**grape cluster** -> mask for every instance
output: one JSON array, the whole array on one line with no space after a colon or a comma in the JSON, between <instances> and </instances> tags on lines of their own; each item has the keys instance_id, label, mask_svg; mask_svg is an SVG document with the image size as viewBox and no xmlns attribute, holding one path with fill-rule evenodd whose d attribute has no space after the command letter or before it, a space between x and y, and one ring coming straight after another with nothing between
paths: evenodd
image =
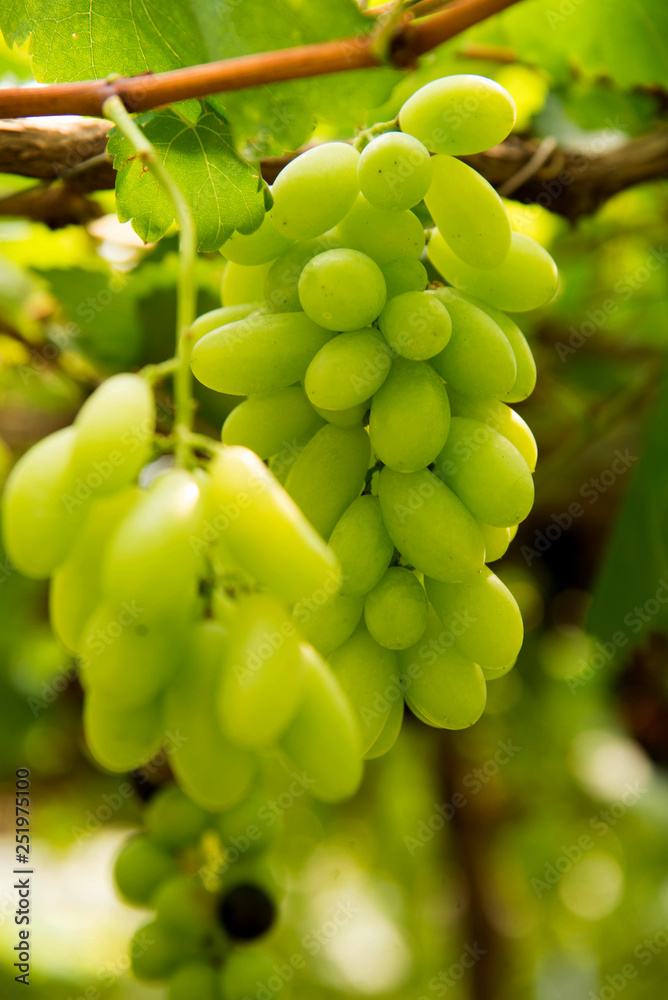
<instances>
[{"instance_id":1,"label":"grape cluster","mask_svg":"<svg viewBox=\"0 0 668 1000\"><path fill-rule=\"evenodd\" d=\"M131 905L155 910L154 919L137 930L130 946L133 973L140 979L153 983L168 980L168 1000L240 1000L253 994L258 980L273 973L274 957L263 944L254 943L272 928L282 893L266 851L274 845L277 825L257 827L253 824L266 801L256 791L242 803L216 816L192 802L178 787L165 785L151 797L144 815L144 830L127 840L116 859L114 875L120 895ZM243 857L233 865L226 864L224 852L234 850L233 845L243 845ZM257 831L257 836L248 837L248 830Z\"/></svg>"},{"instance_id":2,"label":"grape cluster","mask_svg":"<svg viewBox=\"0 0 668 1000\"><path fill-rule=\"evenodd\" d=\"M322 143L289 162L274 180L272 209L254 235L235 234L224 246L223 308L199 318L191 366L198 380L215 391L247 397L226 418L221 437L227 447L247 446L266 462L336 556L343 572L341 588L326 604L304 599L292 611L304 635L326 658L357 712L365 757L377 757L392 747L402 724L404 698L415 715L430 725L459 729L473 724L485 708L486 681L502 676L515 663L523 638L522 618L513 596L486 564L499 560L532 507L536 444L528 425L508 404L526 399L535 386L536 366L524 334L505 311L524 312L546 303L557 290L557 270L548 253L530 237L512 231L503 202L486 180L456 156L479 152L505 139L515 120L512 97L495 82L476 76L453 76L425 85L403 105L398 119L359 150L343 142ZM428 260L447 282L428 285L424 243ZM427 234L414 209L422 202L434 225Z\"/></svg>"},{"instance_id":3,"label":"grape cluster","mask_svg":"<svg viewBox=\"0 0 668 1000\"><path fill-rule=\"evenodd\" d=\"M512 667L522 643L522 619L511 593L486 565L501 557L532 504L536 445L528 426L508 404L527 398L537 375L528 342L506 311L525 312L549 300L557 286L556 267L544 248L511 228L502 200L484 179L455 156L488 148L505 137L514 122L513 101L502 87L481 77L453 76L425 85L404 104L397 123L372 129L361 152L346 142L321 143L288 163L272 185L273 206L255 234L234 234L224 245L223 306L198 318L192 329L192 372L207 387L244 399L228 414L220 444L175 427L170 438L157 436L151 382L141 374L113 375L88 398L73 424L40 442L15 465L4 493L3 526L8 557L28 576L51 577L50 616L56 636L79 659L86 696L83 726L92 755L109 770L124 771L148 760L171 733L183 733L169 761L180 786L201 809L228 810L251 792L261 755L277 754L291 771L308 773L312 795L333 802L354 794L362 778L362 761L389 751L402 726L404 698L417 717L434 726L460 728L473 724L484 710L487 683ZM448 283L428 282L427 259ZM418 206L435 224L426 235Z\"/></svg>"}]
</instances>

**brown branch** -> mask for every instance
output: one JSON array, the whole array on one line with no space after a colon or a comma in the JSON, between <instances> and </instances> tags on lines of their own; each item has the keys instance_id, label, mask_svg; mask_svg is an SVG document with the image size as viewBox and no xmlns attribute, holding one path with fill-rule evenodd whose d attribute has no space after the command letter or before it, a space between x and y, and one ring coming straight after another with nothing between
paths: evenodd
<instances>
[{"instance_id":1,"label":"brown branch","mask_svg":"<svg viewBox=\"0 0 668 1000\"><path fill-rule=\"evenodd\" d=\"M17 120L0 122L0 173L11 173L43 180L51 181L69 173L83 162L106 151L107 134L112 125L105 121L54 121L45 126L36 127L29 121ZM88 190L103 189L114 185L113 171L109 164L108 169L102 169L100 177L87 177L91 185Z\"/></svg>"},{"instance_id":2,"label":"brown branch","mask_svg":"<svg viewBox=\"0 0 668 1000\"><path fill-rule=\"evenodd\" d=\"M226 60L155 74L58 84L36 88L15 87L0 90L0 118L13 118L40 115L78 114L88 116L101 116L104 101L114 95L119 96L131 111L138 112L186 99L277 82L351 70L378 67L385 64L374 32L350 38L242 56ZM414 66L417 57L519 0L454 0L447 9L431 17L417 22L404 18L389 46L389 59L397 67Z\"/></svg>"},{"instance_id":3,"label":"brown branch","mask_svg":"<svg viewBox=\"0 0 668 1000\"><path fill-rule=\"evenodd\" d=\"M41 222L53 230L63 228L69 225L84 225L103 215L104 211L98 203L70 185L65 184L53 186L41 185L18 192L0 199L0 216L29 219L36 222Z\"/></svg>"}]
</instances>

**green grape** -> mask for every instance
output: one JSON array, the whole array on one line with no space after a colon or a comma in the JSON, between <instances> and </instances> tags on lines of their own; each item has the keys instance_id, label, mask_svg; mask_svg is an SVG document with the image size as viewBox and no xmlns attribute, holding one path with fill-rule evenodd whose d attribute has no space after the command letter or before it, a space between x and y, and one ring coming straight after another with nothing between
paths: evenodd
<instances>
[{"instance_id":1,"label":"green grape","mask_svg":"<svg viewBox=\"0 0 668 1000\"><path fill-rule=\"evenodd\" d=\"M480 667L453 647L453 636L443 626L435 613L431 610L426 631L416 645L399 653L401 677L407 703L416 716L429 725L439 728L457 730L470 727L480 718L486 703L486 683Z\"/></svg>"},{"instance_id":2,"label":"green grape","mask_svg":"<svg viewBox=\"0 0 668 1000\"><path fill-rule=\"evenodd\" d=\"M425 199L425 203L442 237L456 255L472 267L482 269L490 269L499 266L507 256L511 243L511 230L510 223L501 199L489 182L470 166L451 156L438 155L432 159L433 181Z\"/></svg>"},{"instance_id":3,"label":"green grape","mask_svg":"<svg viewBox=\"0 0 668 1000\"><path fill-rule=\"evenodd\" d=\"M74 653L79 650L82 630L102 597L101 590L101 561L107 545L117 525L129 512L140 494L136 488L128 488L106 497L101 497L91 503L86 519L73 543L70 553L54 572L51 580L49 592L49 614L51 626L57 638L68 651Z\"/></svg>"},{"instance_id":4,"label":"green grape","mask_svg":"<svg viewBox=\"0 0 668 1000\"><path fill-rule=\"evenodd\" d=\"M420 260L406 257L399 257L384 263L381 267L386 286L388 300L407 292L424 291L429 283L427 272Z\"/></svg>"},{"instance_id":5,"label":"green grape","mask_svg":"<svg viewBox=\"0 0 668 1000\"><path fill-rule=\"evenodd\" d=\"M306 372L305 387L308 398L314 406L328 410L348 410L365 403L383 383L392 365L390 352L384 339L378 331L370 327L343 333L324 345L311 362Z\"/></svg>"},{"instance_id":6,"label":"green grape","mask_svg":"<svg viewBox=\"0 0 668 1000\"><path fill-rule=\"evenodd\" d=\"M179 609L163 619L152 617L148 622L144 608L132 599L118 604L106 603L98 605L83 629L80 647L80 676L85 687L106 707L119 710L132 709L152 701L165 687L177 668L188 634L188 607Z\"/></svg>"},{"instance_id":7,"label":"green grape","mask_svg":"<svg viewBox=\"0 0 668 1000\"><path fill-rule=\"evenodd\" d=\"M498 670L494 670L486 668L481 668L486 681L489 682L500 678L506 675L515 665L515 661L513 660Z\"/></svg>"},{"instance_id":8,"label":"green grape","mask_svg":"<svg viewBox=\"0 0 668 1000\"><path fill-rule=\"evenodd\" d=\"M287 980L282 972L286 969L291 973L290 978L294 975L294 969L259 947L247 946L233 950L227 957L220 974L221 1000L259 1000L261 995L260 990L264 990L272 1000L276 997L285 998Z\"/></svg>"},{"instance_id":9,"label":"green grape","mask_svg":"<svg viewBox=\"0 0 668 1000\"><path fill-rule=\"evenodd\" d=\"M99 386L83 405L75 420L76 435L72 460L74 474L96 495L111 493L131 483L149 459L155 430L155 407L153 393L147 381L139 375L121 374L113 376Z\"/></svg>"},{"instance_id":10,"label":"green grape","mask_svg":"<svg viewBox=\"0 0 668 1000\"><path fill-rule=\"evenodd\" d=\"M438 354L444 349L450 338L452 330L452 323L447 309L436 297L422 291L414 291L401 294L389 300L380 316L379 325L385 337L395 353L408 359L425 360Z\"/></svg>"},{"instance_id":11,"label":"green grape","mask_svg":"<svg viewBox=\"0 0 668 1000\"><path fill-rule=\"evenodd\" d=\"M451 288L437 288L432 293L447 309L452 321L452 335L447 345L441 353L429 360L431 364L451 388L473 398L501 398L513 387L517 374L517 367L511 346L500 328L485 312L461 298Z\"/></svg>"},{"instance_id":12,"label":"green grape","mask_svg":"<svg viewBox=\"0 0 668 1000\"><path fill-rule=\"evenodd\" d=\"M371 404L371 400L366 400L355 406L340 410L330 410L313 405L316 412L325 420L338 426L347 428L358 427L362 424L365 416L368 412Z\"/></svg>"},{"instance_id":13,"label":"green grape","mask_svg":"<svg viewBox=\"0 0 668 1000\"><path fill-rule=\"evenodd\" d=\"M173 785L161 788L150 800L145 811L144 820L146 831L156 842L167 849L178 850L198 843L202 834L208 825L209 819L207 812L195 803L179 788Z\"/></svg>"},{"instance_id":14,"label":"green grape","mask_svg":"<svg viewBox=\"0 0 668 1000\"><path fill-rule=\"evenodd\" d=\"M198 957L200 949L190 941L162 927L156 922L152 922L140 928L133 936L130 947L133 974L140 980L153 981L166 980L183 963Z\"/></svg>"},{"instance_id":15,"label":"green grape","mask_svg":"<svg viewBox=\"0 0 668 1000\"><path fill-rule=\"evenodd\" d=\"M523 418L508 406L497 400L476 400L451 392L450 399L452 415L471 418L492 427L513 444L523 457L531 472L535 471L537 460L537 444L533 434Z\"/></svg>"},{"instance_id":16,"label":"green grape","mask_svg":"<svg viewBox=\"0 0 668 1000\"><path fill-rule=\"evenodd\" d=\"M92 694L85 699L83 719L84 733L87 744L94 758L108 770L115 772L124 772L134 769L147 762L160 747L164 734L160 701L155 701L130 709L112 709Z\"/></svg>"},{"instance_id":17,"label":"green grape","mask_svg":"<svg viewBox=\"0 0 668 1000\"><path fill-rule=\"evenodd\" d=\"M343 245L363 253L370 257L380 266L398 258L411 259L418 259L422 253L425 243L425 236L422 224L412 211L389 212L376 208L360 195L351 210L336 229L336 235Z\"/></svg>"},{"instance_id":18,"label":"green grape","mask_svg":"<svg viewBox=\"0 0 668 1000\"><path fill-rule=\"evenodd\" d=\"M369 464L370 448L368 435L362 427L350 429L327 424L311 440L300 454L289 472L285 486L287 491L311 523L327 539L344 511L361 492Z\"/></svg>"},{"instance_id":19,"label":"green grape","mask_svg":"<svg viewBox=\"0 0 668 1000\"><path fill-rule=\"evenodd\" d=\"M275 260L268 271L264 287L264 296L270 310L275 313L286 312L299 312L302 308L298 292L298 284L301 273L307 263L317 255L338 245L338 241L325 234L317 239L297 243Z\"/></svg>"},{"instance_id":20,"label":"green grape","mask_svg":"<svg viewBox=\"0 0 668 1000\"><path fill-rule=\"evenodd\" d=\"M373 398L369 424L369 434L373 451L382 462L390 468L402 472L416 472L432 462L444 446L450 422L450 409L446 390L440 377L426 362L396 358L389 375Z\"/></svg>"},{"instance_id":21,"label":"green grape","mask_svg":"<svg viewBox=\"0 0 668 1000\"><path fill-rule=\"evenodd\" d=\"M153 897L152 904L156 911L156 920L162 928L186 938L201 940L202 935L210 928L215 919L214 908L215 899L196 879L183 876L177 876L162 883Z\"/></svg>"},{"instance_id":22,"label":"green grape","mask_svg":"<svg viewBox=\"0 0 668 1000\"><path fill-rule=\"evenodd\" d=\"M74 496L75 482L71 462L76 435L75 429L71 427L56 432L41 440L22 456L9 474L3 494L3 544L9 559L24 575L37 579L46 578L68 555L86 513L86 502Z\"/></svg>"},{"instance_id":23,"label":"green grape","mask_svg":"<svg viewBox=\"0 0 668 1000\"><path fill-rule=\"evenodd\" d=\"M115 861L114 878L119 891L126 901L139 906L148 906L161 883L173 876L176 872L176 862L173 856L154 840L144 835L138 835L130 838L123 846Z\"/></svg>"},{"instance_id":24,"label":"green grape","mask_svg":"<svg viewBox=\"0 0 668 1000\"><path fill-rule=\"evenodd\" d=\"M537 377L536 364L529 343L521 330L506 314L481 300L460 292L460 296L488 314L500 328L508 340L514 353L517 369L517 374L515 382L510 390L501 398L505 402L509 403L522 401L530 396L535 387Z\"/></svg>"},{"instance_id":25,"label":"green grape","mask_svg":"<svg viewBox=\"0 0 668 1000\"><path fill-rule=\"evenodd\" d=\"M237 231L219 248L222 255L235 264L249 266L266 264L285 252L291 246L293 241L278 232L271 222L269 215L265 215L261 225L254 233L246 234Z\"/></svg>"},{"instance_id":26,"label":"green grape","mask_svg":"<svg viewBox=\"0 0 668 1000\"><path fill-rule=\"evenodd\" d=\"M422 572L436 579L448 581L457 581L482 568L484 561L484 543L476 521L456 495L427 469L412 473L400 473L387 468L380 473L379 498L385 524L393 543L406 560Z\"/></svg>"},{"instance_id":27,"label":"green grape","mask_svg":"<svg viewBox=\"0 0 668 1000\"><path fill-rule=\"evenodd\" d=\"M484 270L470 266L458 257L450 248L438 230L434 228L428 247L429 259L446 280L458 290L476 297L501 310L516 312L530 311L548 303L556 293L558 285L558 273L555 263L547 251L538 243L526 235L516 232L512 233L510 250L502 263L492 270Z\"/></svg>"},{"instance_id":28,"label":"green grape","mask_svg":"<svg viewBox=\"0 0 668 1000\"><path fill-rule=\"evenodd\" d=\"M225 445L240 445L250 449L263 459L267 459L281 451L285 446L299 447L308 441L324 422L314 411L301 386L294 385L269 393L250 396L231 411L223 424L222 439Z\"/></svg>"},{"instance_id":29,"label":"green grape","mask_svg":"<svg viewBox=\"0 0 668 1000\"><path fill-rule=\"evenodd\" d=\"M230 626L227 661L222 672L217 701L218 716L224 733L235 745L248 749L259 749L271 746L286 728L297 711L303 690L304 672L296 629L283 605L267 594L255 594L241 599L236 617Z\"/></svg>"},{"instance_id":30,"label":"green grape","mask_svg":"<svg viewBox=\"0 0 668 1000\"><path fill-rule=\"evenodd\" d=\"M237 447L221 449L209 465L211 488L208 498L212 531L220 536L235 560L261 584L291 604L301 598L336 592L340 583L340 570L335 557L306 519L307 511L302 512L286 493L261 460L248 449Z\"/></svg>"},{"instance_id":31,"label":"green grape","mask_svg":"<svg viewBox=\"0 0 668 1000\"><path fill-rule=\"evenodd\" d=\"M478 75L458 74L440 78L423 86L404 103L399 114L399 124L402 130L416 137L432 152L456 155L482 152L503 141L512 130L516 117L515 104L509 93L495 81Z\"/></svg>"},{"instance_id":32,"label":"green grape","mask_svg":"<svg viewBox=\"0 0 668 1000\"><path fill-rule=\"evenodd\" d=\"M313 605L312 602L300 602L294 609L293 616L299 627L301 633L323 656L327 656L350 637L359 623L363 613L364 603L364 596L346 596L338 594L324 606Z\"/></svg>"},{"instance_id":33,"label":"green grape","mask_svg":"<svg viewBox=\"0 0 668 1000\"><path fill-rule=\"evenodd\" d=\"M172 607L193 594L201 559L193 544L202 520L203 504L197 479L184 469L172 468L160 475L140 497L119 525L107 548L103 565L103 592L112 603L130 599L137 601L148 616L168 612Z\"/></svg>"},{"instance_id":34,"label":"green grape","mask_svg":"<svg viewBox=\"0 0 668 1000\"><path fill-rule=\"evenodd\" d=\"M350 638L333 652L329 658L331 668L356 713L362 740L362 753L366 754L379 737L390 714L392 702L399 688L397 655L393 650L385 648L377 643L362 624Z\"/></svg>"},{"instance_id":35,"label":"green grape","mask_svg":"<svg viewBox=\"0 0 668 1000\"><path fill-rule=\"evenodd\" d=\"M268 216L278 232L290 239L306 240L324 233L338 223L350 209L359 191L357 168L359 154L352 145L342 142L328 142L307 150L286 165L277 176L272 188L274 204Z\"/></svg>"},{"instance_id":36,"label":"green grape","mask_svg":"<svg viewBox=\"0 0 668 1000\"><path fill-rule=\"evenodd\" d=\"M443 625L455 638L457 648L480 666L489 669L500 669L509 662L514 662L521 648L523 639L523 625L520 610L512 594L492 571L485 567L482 572L471 576L459 583L446 583L425 578L425 588L430 601Z\"/></svg>"},{"instance_id":37,"label":"green grape","mask_svg":"<svg viewBox=\"0 0 668 1000\"><path fill-rule=\"evenodd\" d=\"M193 344L206 334L228 324L245 318L256 311L263 305L260 301L255 302L217 308L201 315L194 321L191 327L191 339Z\"/></svg>"},{"instance_id":38,"label":"green grape","mask_svg":"<svg viewBox=\"0 0 668 1000\"><path fill-rule=\"evenodd\" d=\"M276 814L269 809L267 796L259 792L255 792L230 809L222 813L217 819L217 827L223 848L232 859L241 854L253 855L266 850L275 840L279 826Z\"/></svg>"},{"instance_id":39,"label":"green grape","mask_svg":"<svg viewBox=\"0 0 668 1000\"><path fill-rule=\"evenodd\" d=\"M218 985L218 976L214 968L204 962L192 962L180 967L169 980L167 1000L221 1000Z\"/></svg>"},{"instance_id":40,"label":"green grape","mask_svg":"<svg viewBox=\"0 0 668 1000\"><path fill-rule=\"evenodd\" d=\"M302 379L313 356L333 337L332 332L318 325L302 312L294 313L258 313L208 333L195 344L192 354L191 365L195 377L208 388L233 395L245 395L270 392L285 388Z\"/></svg>"},{"instance_id":41,"label":"green grape","mask_svg":"<svg viewBox=\"0 0 668 1000\"><path fill-rule=\"evenodd\" d=\"M279 747L288 769L306 773L311 781L309 792L313 797L326 802L335 802L353 796L361 782L363 770L361 758L361 738L356 717L346 695L328 665L312 647L303 644L302 653L306 668L303 701L289 727L279 741Z\"/></svg>"},{"instance_id":42,"label":"green grape","mask_svg":"<svg viewBox=\"0 0 668 1000\"><path fill-rule=\"evenodd\" d=\"M390 751L398 739L402 727L404 715L404 699L400 689L398 689L398 695L392 702L390 712L383 727L374 743L364 755L365 760L377 759Z\"/></svg>"},{"instance_id":43,"label":"green grape","mask_svg":"<svg viewBox=\"0 0 668 1000\"><path fill-rule=\"evenodd\" d=\"M527 517L533 504L534 490L532 476L526 463L514 445L490 426L468 418L454 417L451 422L450 434L444 448L436 460L436 472L466 506L476 519L496 527L508 527L518 524Z\"/></svg>"},{"instance_id":44,"label":"green grape","mask_svg":"<svg viewBox=\"0 0 668 1000\"><path fill-rule=\"evenodd\" d=\"M247 266L229 261L225 266L222 279L221 295L222 305L226 307L241 306L248 303L263 301L264 296L264 285L271 263Z\"/></svg>"},{"instance_id":45,"label":"green grape","mask_svg":"<svg viewBox=\"0 0 668 1000\"><path fill-rule=\"evenodd\" d=\"M485 543L485 562L488 563L499 560L506 553L511 541L511 529L506 527L495 527L479 521L478 523Z\"/></svg>"},{"instance_id":46,"label":"green grape","mask_svg":"<svg viewBox=\"0 0 668 1000\"><path fill-rule=\"evenodd\" d=\"M175 746L170 762L177 780L189 797L201 808L215 812L231 807L247 793L254 779L256 764L254 756L230 744L223 736L212 708L217 695L220 678L227 652L227 637L225 629L213 621L205 620L195 624L182 667L167 690L165 701L165 727L168 736L171 732L185 734L189 738Z\"/></svg>"},{"instance_id":47,"label":"green grape","mask_svg":"<svg viewBox=\"0 0 668 1000\"><path fill-rule=\"evenodd\" d=\"M337 557L341 567L342 576L341 595L360 596L366 594L377 584L387 568L392 557L394 547L385 527L378 498L366 493L354 500L339 519L329 540L330 547Z\"/></svg>"},{"instance_id":48,"label":"green grape","mask_svg":"<svg viewBox=\"0 0 668 1000\"><path fill-rule=\"evenodd\" d=\"M409 570L402 567L391 567L366 597L364 615L367 628L378 644L393 650L404 649L416 643L426 628L428 611L428 605L424 590L416 576Z\"/></svg>"},{"instance_id":49,"label":"green grape","mask_svg":"<svg viewBox=\"0 0 668 1000\"><path fill-rule=\"evenodd\" d=\"M380 268L370 257L353 249L332 249L313 257L302 270L298 284L298 292L302 307L310 318L321 326L333 331L351 331L366 326L377 318L385 304L386 294L385 282Z\"/></svg>"},{"instance_id":50,"label":"green grape","mask_svg":"<svg viewBox=\"0 0 668 1000\"><path fill-rule=\"evenodd\" d=\"M410 135L396 131L382 134L374 138L362 151L357 167L360 190L369 202L377 208L385 210L403 210L411 208L423 199L430 185L432 176L431 161L428 150L420 142Z\"/></svg>"}]
</instances>

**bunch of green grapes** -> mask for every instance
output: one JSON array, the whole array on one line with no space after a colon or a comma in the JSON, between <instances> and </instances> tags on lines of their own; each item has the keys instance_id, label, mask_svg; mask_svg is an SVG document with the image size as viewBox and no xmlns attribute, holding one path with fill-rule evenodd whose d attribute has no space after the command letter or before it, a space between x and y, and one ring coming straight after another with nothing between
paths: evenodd
<instances>
[{"instance_id":1,"label":"bunch of green grapes","mask_svg":"<svg viewBox=\"0 0 668 1000\"><path fill-rule=\"evenodd\" d=\"M416 92L402 107L397 121L359 150L343 142L322 143L287 163L272 185L273 205L260 229L251 235L235 234L221 249L227 260L222 287L223 308L198 319L192 365L195 376L210 389L246 398L229 414L221 433L225 446L249 448L264 460L338 559L343 577L339 592L326 603L303 599L292 611L304 634L329 664L356 710L366 759L378 756L391 748L401 728L404 699L417 717L430 725L456 729L473 725L485 708L487 683L512 668L524 639L521 615L513 596L487 565L501 558L533 503L536 442L526 423L508 404L528 398L536 382L536 366L524 334L506 312L529 311L547 302L557 290L557 269L549 254L533 239L512 230L503 202L488 182L456 156L479 152L503 141L515 123L512 97L493 80L465 75L436 80ZM435 225L427 234L414 209L422 200ZM424 254L448 284L428 285Z\"/></svg>"},{"instance_id":2,"label":"bunch of green grapes","mask_svg":"<svg viewBox=\"0 0 668 1000\"><path fill-rule=\"evenodd\" d=\"M275 976L275 955L257 940L267 934L274 924L282 892L274 870L277 862L266 854L274 843L276 826L254 826L265 802L259 788L241 804L216 815L205 811L174 785L161 787L150 799L144 815L144 829L126 842L117 857L114 874L119 894L131 905L155 910L154 918L136 931L129 948L135 977L153 983L168 981L168 1000L240 1000L255 993L256 984ZM226 863L232 849L235 864Z\"/></svg>"}]
</instances>

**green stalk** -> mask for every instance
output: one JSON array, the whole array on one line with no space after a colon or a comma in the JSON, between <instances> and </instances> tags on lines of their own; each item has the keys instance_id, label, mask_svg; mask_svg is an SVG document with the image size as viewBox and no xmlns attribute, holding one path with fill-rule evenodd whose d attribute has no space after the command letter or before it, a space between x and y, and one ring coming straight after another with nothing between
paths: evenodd
<instances>
[{"instance_id":1,"label":"green stalk","mask_svg":"<svg viewBox=\"0 0 668 1000\"><path fill-rule=\"evenodd\" d=\"M189 447L188 438L192 427L194 410L190 364L192 345L191 327L196 315L196 289L195 280L196 234L194 221L188 205L181 191L161 162L155 149L132 118L119 97L113 95L103 103L103 114L115 124L133 147L138 158L148 165L160 184L172 200L179 229L179 264L177 290L176 366L174 372L175 417L174 432L176 443L175 457L180 464L186 465L189 458Z\"/></svg>"}]
</instances>

